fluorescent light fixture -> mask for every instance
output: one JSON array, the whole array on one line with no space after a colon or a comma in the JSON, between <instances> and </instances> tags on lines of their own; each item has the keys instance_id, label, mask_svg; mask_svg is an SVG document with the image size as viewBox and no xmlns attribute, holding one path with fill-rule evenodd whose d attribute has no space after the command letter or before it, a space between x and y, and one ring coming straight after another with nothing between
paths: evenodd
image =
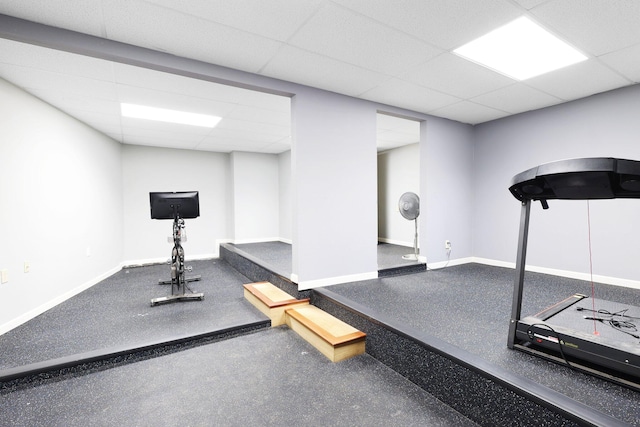
<instances>
[{"instance_id":1,"label":"fluorescent light fixture","mask_svg":"<svg viewBox=\"0 0 640 427\"><path fill-rule=\"evenodd\" d=\"M523 16L453 51L457 55L506 75L517 80L524 80L536 76L586 60L586 56L548 32L528 18Z\"/></svg>"},{"instance_id":2,"label":"fluorescent light fixture","mask_svg":"<svg viewBox=\"0 0 640 427\"><path fill-rule=\"evenodd\" d=\"M121 114L126 117L174 123L214 128L222 118L216 116L166 109L126 103L121 103Z\"/></svg>"}]
</instances>

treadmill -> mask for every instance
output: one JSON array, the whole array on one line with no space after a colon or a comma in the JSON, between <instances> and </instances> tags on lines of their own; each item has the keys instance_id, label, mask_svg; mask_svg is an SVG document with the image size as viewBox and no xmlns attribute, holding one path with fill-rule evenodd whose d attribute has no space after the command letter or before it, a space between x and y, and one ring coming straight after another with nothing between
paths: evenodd
<instances>
[{"instance_id":1,"label":"treadmill","mask_svg":"<svg viewBox=\"0 0 640 427\"><path fill-rule=\"evenodd\" d=\"M541 357L628 387L640 391L640 308L617 302L593 299L586 295L575 294L534 315L521 318L521 313L530 212L532 201L539 201L544 209L549 209L547 201L552 199L571 200L628 198L640 198L640 161L611 158L578 158L558 161L541 165L525 171L515 176L509 189L512 194L522 205L521 212L512 308L507 347ZM594 322L597 326L598 334L594 334Z\"/></svg>"}]
</instances>

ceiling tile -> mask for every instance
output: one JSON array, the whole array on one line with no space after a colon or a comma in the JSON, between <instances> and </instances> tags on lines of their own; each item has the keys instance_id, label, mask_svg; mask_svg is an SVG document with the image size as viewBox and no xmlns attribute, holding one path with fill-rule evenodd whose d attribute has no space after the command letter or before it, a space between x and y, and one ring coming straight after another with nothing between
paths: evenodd
<instances>
[{"instance_id":1,"label":"ceiling tile","mask_svg":"<svg viewBox=\"0 0 640 427\"><path fill-rule=\"evenodd\" d=\"M163 122L141 119L123 117L121 118L122 128L122 133L130 135L137 135L153 133L159 135L183 135L185 139L195 135L204 137L210 133L212 129L210 128Z\"/></svg>"},{"instance_id":2,"label":"ceiling tile","mask_svg":"<svg viewBox=\"0 0 640 427\"><path fill-rule=\"evenodd\" d=\"M378 131L396 131L411 134L419 138L420 125L420 121L407 119L386 114L377 114L377 120L376 124Z\"/></svg>"},{"instance_id":3,"label":"ceiling tile","mask_svg":"<svg viewBox=\"0 0 640 427\"><path fill-rule=\"evenodd\" d=\"M174 125L166 123L156 127L152 126L145 128L140 126L131 119L123 119L123 129L122 134L124 143L137 145L154 146L169 148L188 149L195 149L200 142L206 137L206 133L188 132L184 132L179 125Z\"/></svg>"},{"instance_id":4,"label":"ceiling tile","mask_svg":"<svg viewBox=\"0 0 640 427\"><path fill-rule=\"evenodd\" d=\"M218 100L226 101L228 97L230 103L236 102L233 99L236 88L230 86L222 85L206 81L134 66L123 64L114 64L114 73L116 82L123 85L145 88L156 90L160 89L165 92L176 93L184 95L203 97L213 97Z\"/></svg>"},{"instance_id":5,"label":"ceiling tile","mask_svg":"<svg viewBox=\"0 0 640 427\"><path fill-rule=\"evenodd\" d=\"M640 44L618 51L597 58L605 64L621 74L632 82L636 83L640 82Z\"/></svg>"},{"instance_id":6,"label":"ceiling tile","mask_svg":"<svg viewBox=\"0 0 640 427\"><path fill-rule=\"evenodd\" d=\"M384 104L470 123L478 123L507 115L591 95L640 81L640 24L640 2L629 0L455 0L282 0L274 1L252 0L89 0L81 2L30 0L0 0L0 13L194 59L319 88ZM141 96L173 106L218 109L231 121L222 125L207 147L229 143L238 150L265 152L288 144L264 137L260 124L270 132L281 129L291 118L291 99L104 61L0 39L0 76L108 135L122 135L120 116L112 112L121 95ZM537 22L592 56L589 61L520 83L447 52L523 14L532 16ZM187 140L193 135L185 128Z\"/></svg>"},{"instance_id":7,"label":"ceiling tile","mask_svg":"<svg viewBox=\"0 0 640 427\"><path fill-rule=\"evenodd\" d=\"M83 111L91 113L96 113L120 117L120 105L117 101L101 99L96 97L81 95L75 95L60 91L55 88L49 88L45 89L36 89L31 91L31 93L46 102L64 111Z\"/></svg>"},{"instance_id":8,"label":"ceiling tile","mask_svg":"<svg viewBox=\"0 0 640 427\"><path fill-rule=\"evenodd\" d=\"M254 107L247 105L237 105L232 111L225 115L225 117L258 123L264 123L272 125L277 125L289 129L291 125L291 114L289 111L283 112Z\"/></svg>"},{"instance_id":9,"label":"ceiling tile","mask_svg":"<svg viewBox=\"0 0 640 427\"><path fill-rule=\"evenodd\" d=\"M384 145L388 147L391 144L395 146L399 146L406 145L420 142L419 135L406 134L400 132L385 131L381 132L378 132L377 135L378 146Z\"/></svg>"},{"instance_id":10,"label":"ceiling tile","mask_svg":"<svg viewBox=\"0 0 640 427\"><path fill-rule=\"evenodd\" d=\"M151 141L163 141L168 142L173 141L177 146L194 145L203 140L206 136L206 132L198 133L184 133L179 127L170 125L146 128L137 126L137 123L125 121L123 128L123 133L125 139L145 137Z\"/></svg>"},{"instance_id":11,"label":"ceiling tile","mask_svg":"<svg viewBox=\"0 0 640 427\"><path fill-rule=\"evenodd\" d=\"M281 43L249 33L163 8L145 2L126 0L109 0L110 7L104 8L105 24L108 37L111 39L177 55L250 72L257 72L279 49ZM242 52L251 52L243 55Z\"/></svg>"},{"instance_id":12,"label":"ceiling tile","mask_svg":"<svg viewBox=\"0 0 640 427\"><path fill-rule=\"evenodd\" d=\"M275 1L253 0L190 0L186 2L179 0L153 0L154 4L198 17L248 32L276 40L285 41L294 34L297 29L314 13L323 2L323 0L281 0ZM253 13L242 13L249 10Z\"/></svg>"},{"instance_id":13,"label":"ceiling tile","mask_svg":"<svg viewBox=\"0 0 640 427\"><path fill-rule=\"evenodd\" d=\"M191 143L177 144L176 140L166 139L152 139L147 136L143 135L134 136L130 135L124 135L122 143L130 145L150 146L152 147L169 148L191 150L195 150L198 144Z\"/></svg>"},{"instance_id":14,"label":"ceiling tile","mask_svg":"<svg viewBox=\"0 0 640 427\"><path fill-rule=\"evenodd\" d=\"M118 85L118 98L120 102L137 104L161 108L191 112L201 114L208 114L223 117L234 109L234 104L198 97L166 92L159 90L155 90L131 86Z\"/></svg>"},{"instance_id":15,"label":"ceiling tile","mask_svg":"<svg viewBox=\"0 0 640 427\"><path fill-rule=\"evenodd\" d=\"M290 98L253 91L122 64L118 64L1 39L0 48L6 47L0 60L0 75L28 90L39 98L116 140L128 143L140 143L146 137L149 141L145 145L169 147L184 148L185 141L196 144L209 133L209 129L122 118L120 112L120 101L214 114L231 118L223 120L221 127L232 127L236 149L251 150L258 139L261 144L273 144L290 136ZM15 63L32 65L39 68L16 66ZM242 145L248 140L252 144L249 148ZM96 81L86 76L101 78Z\"/></svg>"},{"instance_id":16,"label":"ceiling tile","mask_svg":"<svg viewBox=\"0 0 640 427\"><path fill-rule=\"evenodd\" d=\"M271 141L266 141L262 140L256 141L245 141L239 147L237 139L232 136L208 136L201 141L197 146L198 150L227 152L236 151L246 151L250 152L264 149L269 146L277 144L279 140Z\"/></svg>"},{"instance_id":17,"label":"ceiling tile","mask_svg":"<svg viewBox=\"0 0 640 427\"><path fill-rule=\"evenodd\" d=\"M261 74L297 83L344 94L352 96L356 96L376 86L387 79L387 76L357 67L347 63L289 46L285 46L269 63L262 71Z\"/></svg>"},{"instance_id":18,"label":"ceiling tile","mask_svg":"<svg viewBox=\"0 0 640 427\"><path fill-rule=\"evenodd\" d=\"M83 77L98 80L112 81L114 72L111 62L86 56L73 54L24 43L16 42L0 38L0 63L15 64L25 67L73 76Z\"/></svg>"},{"instance_id":19,"label":"ceiling tile","mask_svg":"<svg viewBox=\"0 0 640 427\"><path fill-rule=\"evenodd\" d=\"M437 116L447 118L465 123L476 124L508 116L509 113L467 101L461 101L461 102L439 109L434 112Z\"/></svg>"},{"instance_id":20,"label":"ceiling tile","mask_svg":"<svg viewBox=\"0 0 640 427\"><path fill-rule=\"evenodd\" d=\"M530 10L535 18L571 44L589 54L598 56L637 44L640 37L640 2L628 0L609 1L597 0L554 0L542 4Z\"/></svg>"},{"instance_id":21,"label":"ceiling tile","mask_svg":"<svg viewBox=\"0 0 640 427\"><path fill-rule=\"evenodd\" d=\"M401 32L390 28L346 9L328 4L315 15L290 39L289 44L310 51L367 69L392 76L400 73L407 67L414 66L439 54L442 51Z\"/></svg>"},{"instance_id":22,"label":"ceiling tile","mask_svg":"<svg viewBox=\"0 0 640 427\"><path fill-rule=\"evenodd\" d=\"M287 112L290 108L290 98L211 82L203 80L122 64L114 64L114 72L116 81L124 85L146 88L156 91L161 90L165 92L219 101L224 103L249 105L269 110Z\"/></svg>"},{"instance_id":23,"label":"ceiling tile","mask_svg":"<svg viewBox=\"0 0 640 427\"><path fill-rule=\"evenodd\" d=\"M377 127L376 138L376 144L378 152L420 142L420 121L412 120L378 113L377 116L376 129Z\"/></svg>"},{"instance_id":24,"label":"ceiling tile","mask_svg":"<svg viewBox=\"0 0 640 427\"><path fill-rule=\"evenodd\" d=\"M470 98L513 84L514 80L450 53L446 53L407 72L402 78L410 82L423 86L433 88L460 98Z\"/></svg>"},{"instance_id":25,"label":"ceiling tile","mask_svg":"<svg viewBox=\"0 0 640 427\"><path fill-rule=\"evenodd\" d=\"M512 85L471 99L471 101L499 110L514 114L537 109L565 102L561 99L557 98L525 85L524 83L516 83Z\"/></svg>"},{"instance_id":26,"label":"ceiling tile","mask_svg":"<svg viewBox=\"0 0 640 427\"><path fill-rule=\"evenodd\" d=\"M291 150L291 146L290 142L286 144L276 143L267 145L261 148L259 152L261 152L267 154L280 154L285 152Z\"/></svg>"},{"instance_id":27,"label":"ceiling tile","mask_svg":"<svg viewBox=\"0 0 640 427\"><path fill-rule=\"evenodd\" d=\"M257 135L263 135L271 141L276 137L277 139L289 136L291 134L289 126L279 126L274 124L262 122L257 122L246 120L241 120L229 118L224 118L215 129L236 131L250 133Z\"/></svg>"},{"instance_id":28,"label":"ceiling tile","mask_svg":"<svg viewBox=\"0 0 640 427\"><path fill-rule=\"evenodd\" d=\"M290 114L291 98L286 96L274 95L257 91L248 90L237 88L236 89L233 94L233 99L235 103L242 105L250 106L263 109Z\"/></svg>"},{"instance_id":29,"label":"ceiling tile","mask_svg":"<svg viewBox=\"0 0 640 427\"><path fill-rule=\"evenodd\" d=\"M537 6L541 4L550 1L548 0L513 0L518 4L526 9L530 9Z\"/></svg>"},{"instance_id":30,"label":"ceiling tile","mask_svg":"<svg viewBox=\"0 0 640 427\"><path fill-rule=\"evenodd\" d=\"M254 130L246 130L233 126L227 127L217 127L211 130L211 131L207 136L206 140L214 140L218 139L225 140L235 140L236 143L240 143L244 146L249 146L254 145L257 143L274 143L280 141L285 137L281 134L273 133L258 132Z\"/></svg>"},{"instance_id":31,"label":"ceiling tile","mask_svg":"<svg viewBox=\"0 0 640 427\"><path fill-rule=\"evenodd\" d=\"M91 96L107 100L117 101L115 84L110 82L85 78L61 73L57 73L31 68L5 64L0 64L0 77L1 77L27 90L39 89L49 92L53 90L61 94L70 95L76 95L91 94Z\"/></svg>"},{"instance_id":32,"label":"ceiling tile","mask_svg":"<svg viewBox=\"0 0 640 427\"><path fill-rule=\"evenodd\" d=\"M428 112L460 101L460 99L444 93L396 78L392 78L377 86L363 93L360 97L366 99L384 104L392 105L410 110L421 112Z\"/></svg>"},{"instance_id":33,"label":"ceiling tile","mask_svg":"<svg viewBox=\"0 0 640 427\"><path fill-rule=\"evenodd\" d=\"M456 1L446 0L403 0L391 2L387 0L337 0L336 2L360 13L418 38L442 49L447 50L458 47L522 15L524 11L508 1L502 0L485 0L481 1L473 0Z\"/></svg>"},{"instance_id":34,"label":"ceiling tile","mask_svg":"<svg viewBox=\"0 0 640 427\"><path fill-rule=\"evenodd\" d=\"M106 134L110 134L121 135L121 125L120 116L100 113L79 109L69 108L65 112L78 120L99 131ZM121 136L117 140L121 141Z\"/></svg>"},{"instance_id":35,"label":"ceiling tile","mask_svg":"<svg viewBox=\"0 0 640 427\"><path fill-rule=\"evenodd\" d=\"M66 1L51 1L41 0L37 1L19 0L2 0L0 7L0 13L40 23L102 37L105 36L102 22L102 0Z\"/></svg>"},{"instance_id":36,"label":"ceiling tile","mask_svg":"<svg viewBox=\"0 0 640 427\"><path fill-rule=\"evenodd\" d=\"M533 78L526 81L527 85L564 100L570 100L584 97L627 85L631 83L596 60L588 60L580 63Z\"/></svg>"}]
</instances>

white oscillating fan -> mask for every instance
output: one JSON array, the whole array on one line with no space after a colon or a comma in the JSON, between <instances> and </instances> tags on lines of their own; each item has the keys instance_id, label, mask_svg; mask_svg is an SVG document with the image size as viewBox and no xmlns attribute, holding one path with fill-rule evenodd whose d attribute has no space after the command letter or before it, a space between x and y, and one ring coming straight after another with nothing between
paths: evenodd
<instances>
[{"instance_id":1,"label":"white oscillating fan","mask_svg":"<svg viewBox=\"0 0 640 427\"><path fill-rule=\"evenodd\" d=\"M403 255L403 259L412 260L418 260L418 225L417 221L420 211L420 203L419 196L412 192L407 192L402 194L399 200L399 211L403 217L409 220L413 220L415 225L414 248L414 254Z\"/></svg>"}]
</instances>

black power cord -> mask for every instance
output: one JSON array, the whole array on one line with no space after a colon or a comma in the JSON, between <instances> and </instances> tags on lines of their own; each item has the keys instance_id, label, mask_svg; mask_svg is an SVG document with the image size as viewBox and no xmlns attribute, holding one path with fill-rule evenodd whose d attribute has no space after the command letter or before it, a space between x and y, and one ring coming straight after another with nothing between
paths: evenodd
<instances>
[{"instance_id":1,"label":"black power cord","mask_svg":"<svg viewBox=\"0 0 640 427\"><path fill-rule=\"evenodd\" d=\"M560 338L559 334L549 325L542 323L537 323L530 325L527 331L528 337L532 340L536 337L532 329L534 326L543 327L550 331L554 334L558 344L560 354L565 363L569 368L573 369L573 366L569 362L563 350L563 345Z\"/></svg>"}]
</instances>

